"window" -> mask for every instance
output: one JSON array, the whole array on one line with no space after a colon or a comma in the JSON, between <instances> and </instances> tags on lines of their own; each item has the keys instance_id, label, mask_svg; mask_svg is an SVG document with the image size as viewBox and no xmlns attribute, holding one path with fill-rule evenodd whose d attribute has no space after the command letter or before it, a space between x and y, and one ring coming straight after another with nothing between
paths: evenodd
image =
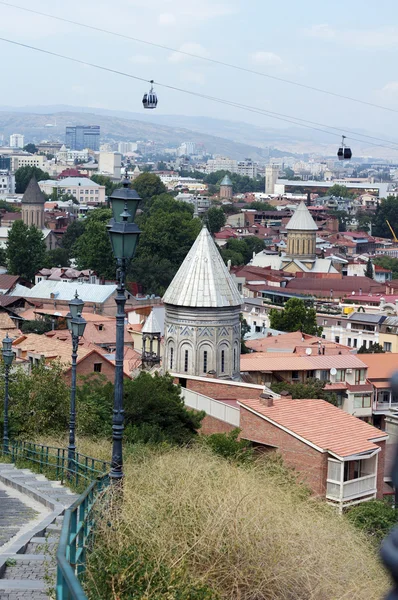
<instances>
[{"instance_id":1,"label":"window","mask_svg":"<svg viewBox=\"0 0 398 600\"><path fill-rule=\"evenodd\" d=\"M354 398L354 409L357 408L370 408L371 406L371 397L368 393L363 395L355 395Z\"/></svg>"},{"instance_id":2,"label":"window","mask_svg":"<svg viewBox=\"0 0 398 600\"><path fill-rule=\"evenodd\" d=\"M233 352L234 364L234 370L237 370L237 363L236 358L237 354L236 349L235 347Z\"/></svg>"},{"instance_id":3,"label":"window","mask_svg":"<svg viewBox=\"0 0 398 600\"><path fill-rule=\"evenodd\" d=\"M184 357L184 372L188 372L188 361L189 355L188 350L185 350Z\"/></svg>"},{"instance_id":4,"label":"window","mask_svg":"<svg viewBox=\"0 0 398 600\"><path fill-rule=\"evenodd\" d=\"M345 381L345 377L346 373L345 369L337 369L337 371L335 381L338 382L343 382Z\"/></svg>"},{"instance_id":5,"label":"window","mask_svg":"<svg viewBox=\"0 0 398 600\"><path fill-rule=\"evenodd\" d=\"M299 371L295 370L297 371L292 371L292 380L298 380L299 378Z\"/></svg>"},{"instance_id":6,"label":"window","mask_svg":"<svg viewBox=\"0 0 398 600\"><path fill-rule=\"evenodd\" d=\"M359 384L365 380L366 370L364 369L356 369L355 372L355 384L357 385Z\"/></svg>"},{"instance_id":7,"label":"window","mask_svg":"<svg viewBox=\"0 0 398 600\"><path fill-rule=\"evenodd\" d=\"M100 373L102 369L102 363L94 363L94 372Z\"/></svg>"},{"instance_id":8,"label":"window","mask_svg":"<svg viewBox=\"0 0 398 600\"><path fill-rule=\"evenodd\" d=\"M170 351L170 370L174 369L173 368L173 358L174 350L171 346Z\"/></svg>"},{"instance_id":9,"label":"window","mask_svg":"<svg viewBox=\"0 0 398 600\"><path fill-rule=\"evenodd\" d=\"M354 338L353 343L353 347L356 348L357 348L357 340L358 339Z\"/></svg>"},{"instance_id":10,"label":"window","mask_svg":"<svg viewBox=\"0 0 398 600\"><path fill-rule=\"evenodd\" d=\"M307 378L313 378L315 377L315 373L314 370L309 370L311 371L307 371Z\"/></svg>"},{"instance_id":11,"label":"window","mask_svg":"<svg viewBox=\"0 0 398 600\"><path fill-rule=\"evenodd\" d=\"M329 374L329 370L321 370L319 379L322 381L328 381L330 377Z\"/></svg>"},{"instance_id":12,"label":"window","mask_svg":"<svg viewBox=\"0 0 398 600\"><path fill-rule=\"evenodd\" d=\"M101 331L102 331L104 327L103 324L99 324L98 326L98 330Z\"/></svg>"},{"instance_id":13,"label":"window","mask_svg":"<svg viewBox=\"0 0 398 600\"><path fill-rule=\"evenodd\" d=\"M221 352L221 372L224 373L225 371L225 352L223 349Z\"/></svg>"},{"instance_id":14,"label":"window","mask_svg":"<svg viewBox=\"0 0 398 600\"><path fill-rule=\"evenodd\" d=\"M335 336L335 343L340 343L340 337L339 336Z\"/></svg>"},{"instance_id":15,"label":"window","mask_svg":"<svg viewBox=\"0 0 398 600\"><path fill-rule=\"evenodd\" d=\"M203 372L206 373L207 373L207 362L208 352L205 350L203 353Z\"/></svg>"},{"instance_id":16,"label":"window","mask_svg":"<svg viewBox=\"0 0 398 600\"><path fill-rule=\"evenodd\" d=\"M328 322L325 318L323 321L323 325L326 326L328 325Z\"/></svg>"},{"instance_id":17,"label":"window","mask_svg":"<svg viewBox=\"0 0 398 600\"><path fill-rule=\"evenodd\" d=\"M341 321L337 321L337 325L340 326L341 326Z\"/></svg>"},{"instance_id":18,"label":"window","mask_svg":"<svg viewBox=\"0 0 398 600\"><path fill-rule=\"evenodd\" d=\"M392 344L389 342L384 342L383 347L384 351L387 352L391 352L392 348Z\"/></svg>"},{"instance_id":19,"label":"window","mask_svg":"<svg viewBox=\"0 0 398 600\"><path fill-rule=\"evenodd\" d=\"M348 338L347 341L347 345L350 346L351 346L352 341L351 338Z\"/></svg>"}]
</instances>

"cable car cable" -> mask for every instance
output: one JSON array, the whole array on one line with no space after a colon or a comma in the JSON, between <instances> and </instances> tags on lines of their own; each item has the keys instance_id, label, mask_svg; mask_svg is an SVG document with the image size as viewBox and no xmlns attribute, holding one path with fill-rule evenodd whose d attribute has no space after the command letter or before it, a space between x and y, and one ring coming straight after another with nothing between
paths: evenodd
<instances>
[{"instance_id":1,"label":"cable car cable","mask_svg":"<svg viewBox=\"0 0 398 600\"><path fill-rule=\"evenodd\" d=\"M303 123L293 117L291 118L256 107L250 106L227 100L188 90L167 84L154 81L154 85L209 100L219 103L235 107L265 116L315 130L331 135L341 137L339 134L317 127ZM0 37L1 41L60 58L119 75L150 84L152 80L150 80L128 73L65 55L6 38ZM374 146L383 147L392 150L397 150L397 148L358 139L350 136L351 140ZM398 144L398 142L392 142L390 143Z\"/></svg>"},{"instance_id":2,"label":"cable car cable","mask_svg":"<svg viewBox=\"0 0 398 600\"><path fill-rule=\"evenodd\" d=\"M358 103L390 112L398 113L398 109L388 107L331 91L290 80L230 63L207 57L202 56L145 40L126 35L121 33L72 20L36 10L24 7L2 0L0 0L0 4L6 6L60 21L79 26L136 42L169 51L174 52L193 58L245 72L303 88Z\"/></svg>"}]
</instances>

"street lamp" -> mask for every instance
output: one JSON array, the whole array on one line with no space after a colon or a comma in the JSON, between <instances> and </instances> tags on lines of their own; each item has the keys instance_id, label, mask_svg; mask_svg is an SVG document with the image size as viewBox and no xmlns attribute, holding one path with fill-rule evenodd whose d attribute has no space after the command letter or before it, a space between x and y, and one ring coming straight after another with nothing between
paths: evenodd
<instances>
[{"instance_id":1,"label":"street lamp","mask_svg":"<svg viewBox=\"0 0 398 600\"><path fill-rule=\"evenodd\" d=\"M8 335L8 331L6 336L3 340L3 349L2 354L5 367L5 379L4 402L4 413L3 436L3 453L8 453L9 448L8 421L8 411L9 395L8 391L9 381L9 372L14 356L14 354L11 349L12 347L12 339Z\"/></svg>"},{"instance_id":2,"label":"street lamp","mask_svg":"<svg viewBox=\"0 0 398 600\"><path fill-rule=\"evenodd\" d=\"M114 389L114 400L112 426L112 455L110 477L115 482L120 481L123 477L122 443L124 424L123 395L123 374L125 303L125 282L127 265L134 255L138 241L140 231L134 220L137 208L141 199L137 192L129 188L130 181L126 173L122 188L116 189L110 198L112 213L112 218L108 225L108 230L114 256L117 263L117 295L115 299L117 305L116 324L115 382Z\"/></svg>"},{"instance_id":3,"label":"street lamp","mask_svg":"<svg viewBox=\"0 0 398 600\"><path fill-rule=\"evenodd\" d=\"M75 297L69 303L69 308L70 312L66 315L67 325L72 337L72 374L70 398L70 410L69 433L68 458L68 474L72 474L74 465L76 448L75 443L76 411L76 383L77 355L79 338L83 336L86 325L86 321L81 315L85 303L79 298L76 290Z\"/></svg>"}]
</instances>

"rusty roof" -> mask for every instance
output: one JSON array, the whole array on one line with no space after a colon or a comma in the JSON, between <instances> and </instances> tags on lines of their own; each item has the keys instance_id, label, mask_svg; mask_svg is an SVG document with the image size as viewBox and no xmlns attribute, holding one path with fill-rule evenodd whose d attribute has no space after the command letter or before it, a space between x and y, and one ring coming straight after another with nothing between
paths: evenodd
<instances>
[{"instance_id":1,"label":"rusty roof","mask_svg":"<svg viewBox=\"0 0 398 600\"><path fill-rule=\"evenodd\" d=\"M388 435L383 432L321 399L305 399L295 400L282 398L274 400L273 406L268 407L264 405L260 399L239 400L239 404L278 426L283 427L293 434L302 438L322 451L328 451L342 458L374 450L378 447L373 440L387 439Z\"/></svg>"}]
</instances>

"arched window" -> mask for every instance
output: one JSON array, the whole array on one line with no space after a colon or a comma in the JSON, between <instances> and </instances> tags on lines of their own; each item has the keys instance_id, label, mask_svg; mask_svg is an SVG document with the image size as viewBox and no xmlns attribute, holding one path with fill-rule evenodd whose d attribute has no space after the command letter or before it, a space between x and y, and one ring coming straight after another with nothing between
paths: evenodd
<instances>
[{"instance_id":1,"label":"arched window","mask_svg":"<svg viewBox=\"0 0 398 600\"><path fill-rule=\"evenodd\" d=\"M237 352L236 353L236 349L235 347L233 353L234 364L234 368L235 372L237 368L236 360L236 356Z\"/></svg>"},{"instance_id":2,"label":"arched window","mask_svg":"<svg viewBox=\"0 0 398 600\"><path fill-rule=\"evenodd\" d=\"M206 349L203 353L203 372L206 373L207 373L208 359L208 353Z\"/></svg>"},{"instance_id":3,"label":"arched window","mask_svg":"<svg viewBox=\"0 0 398 600\"><path fill-rule=\"evenodd\" d=\"M185 350L184 359L184 372L188 372L188 361L189 355L188 350Z\"/></svg>"},{"instance_id":4,"label":"arched window","mask_svg":"<svg viewBox=\"0 0 398 600\"><path fill-rule=\"evenodd\" d=\"M170 349L170 370L174 369L173 368L173 359L174 349L172 346Z\"/></svg>"},{"instance_id":5,"label":"arched window","mask_svg":"<svg viewBox=\"0 0 398 600\"><path fill-rule=\"evenodd\" d=\"M224 373L225 371L225 352L223 349L221 352L221 372Z\"/></svg>"}]
</instances>

